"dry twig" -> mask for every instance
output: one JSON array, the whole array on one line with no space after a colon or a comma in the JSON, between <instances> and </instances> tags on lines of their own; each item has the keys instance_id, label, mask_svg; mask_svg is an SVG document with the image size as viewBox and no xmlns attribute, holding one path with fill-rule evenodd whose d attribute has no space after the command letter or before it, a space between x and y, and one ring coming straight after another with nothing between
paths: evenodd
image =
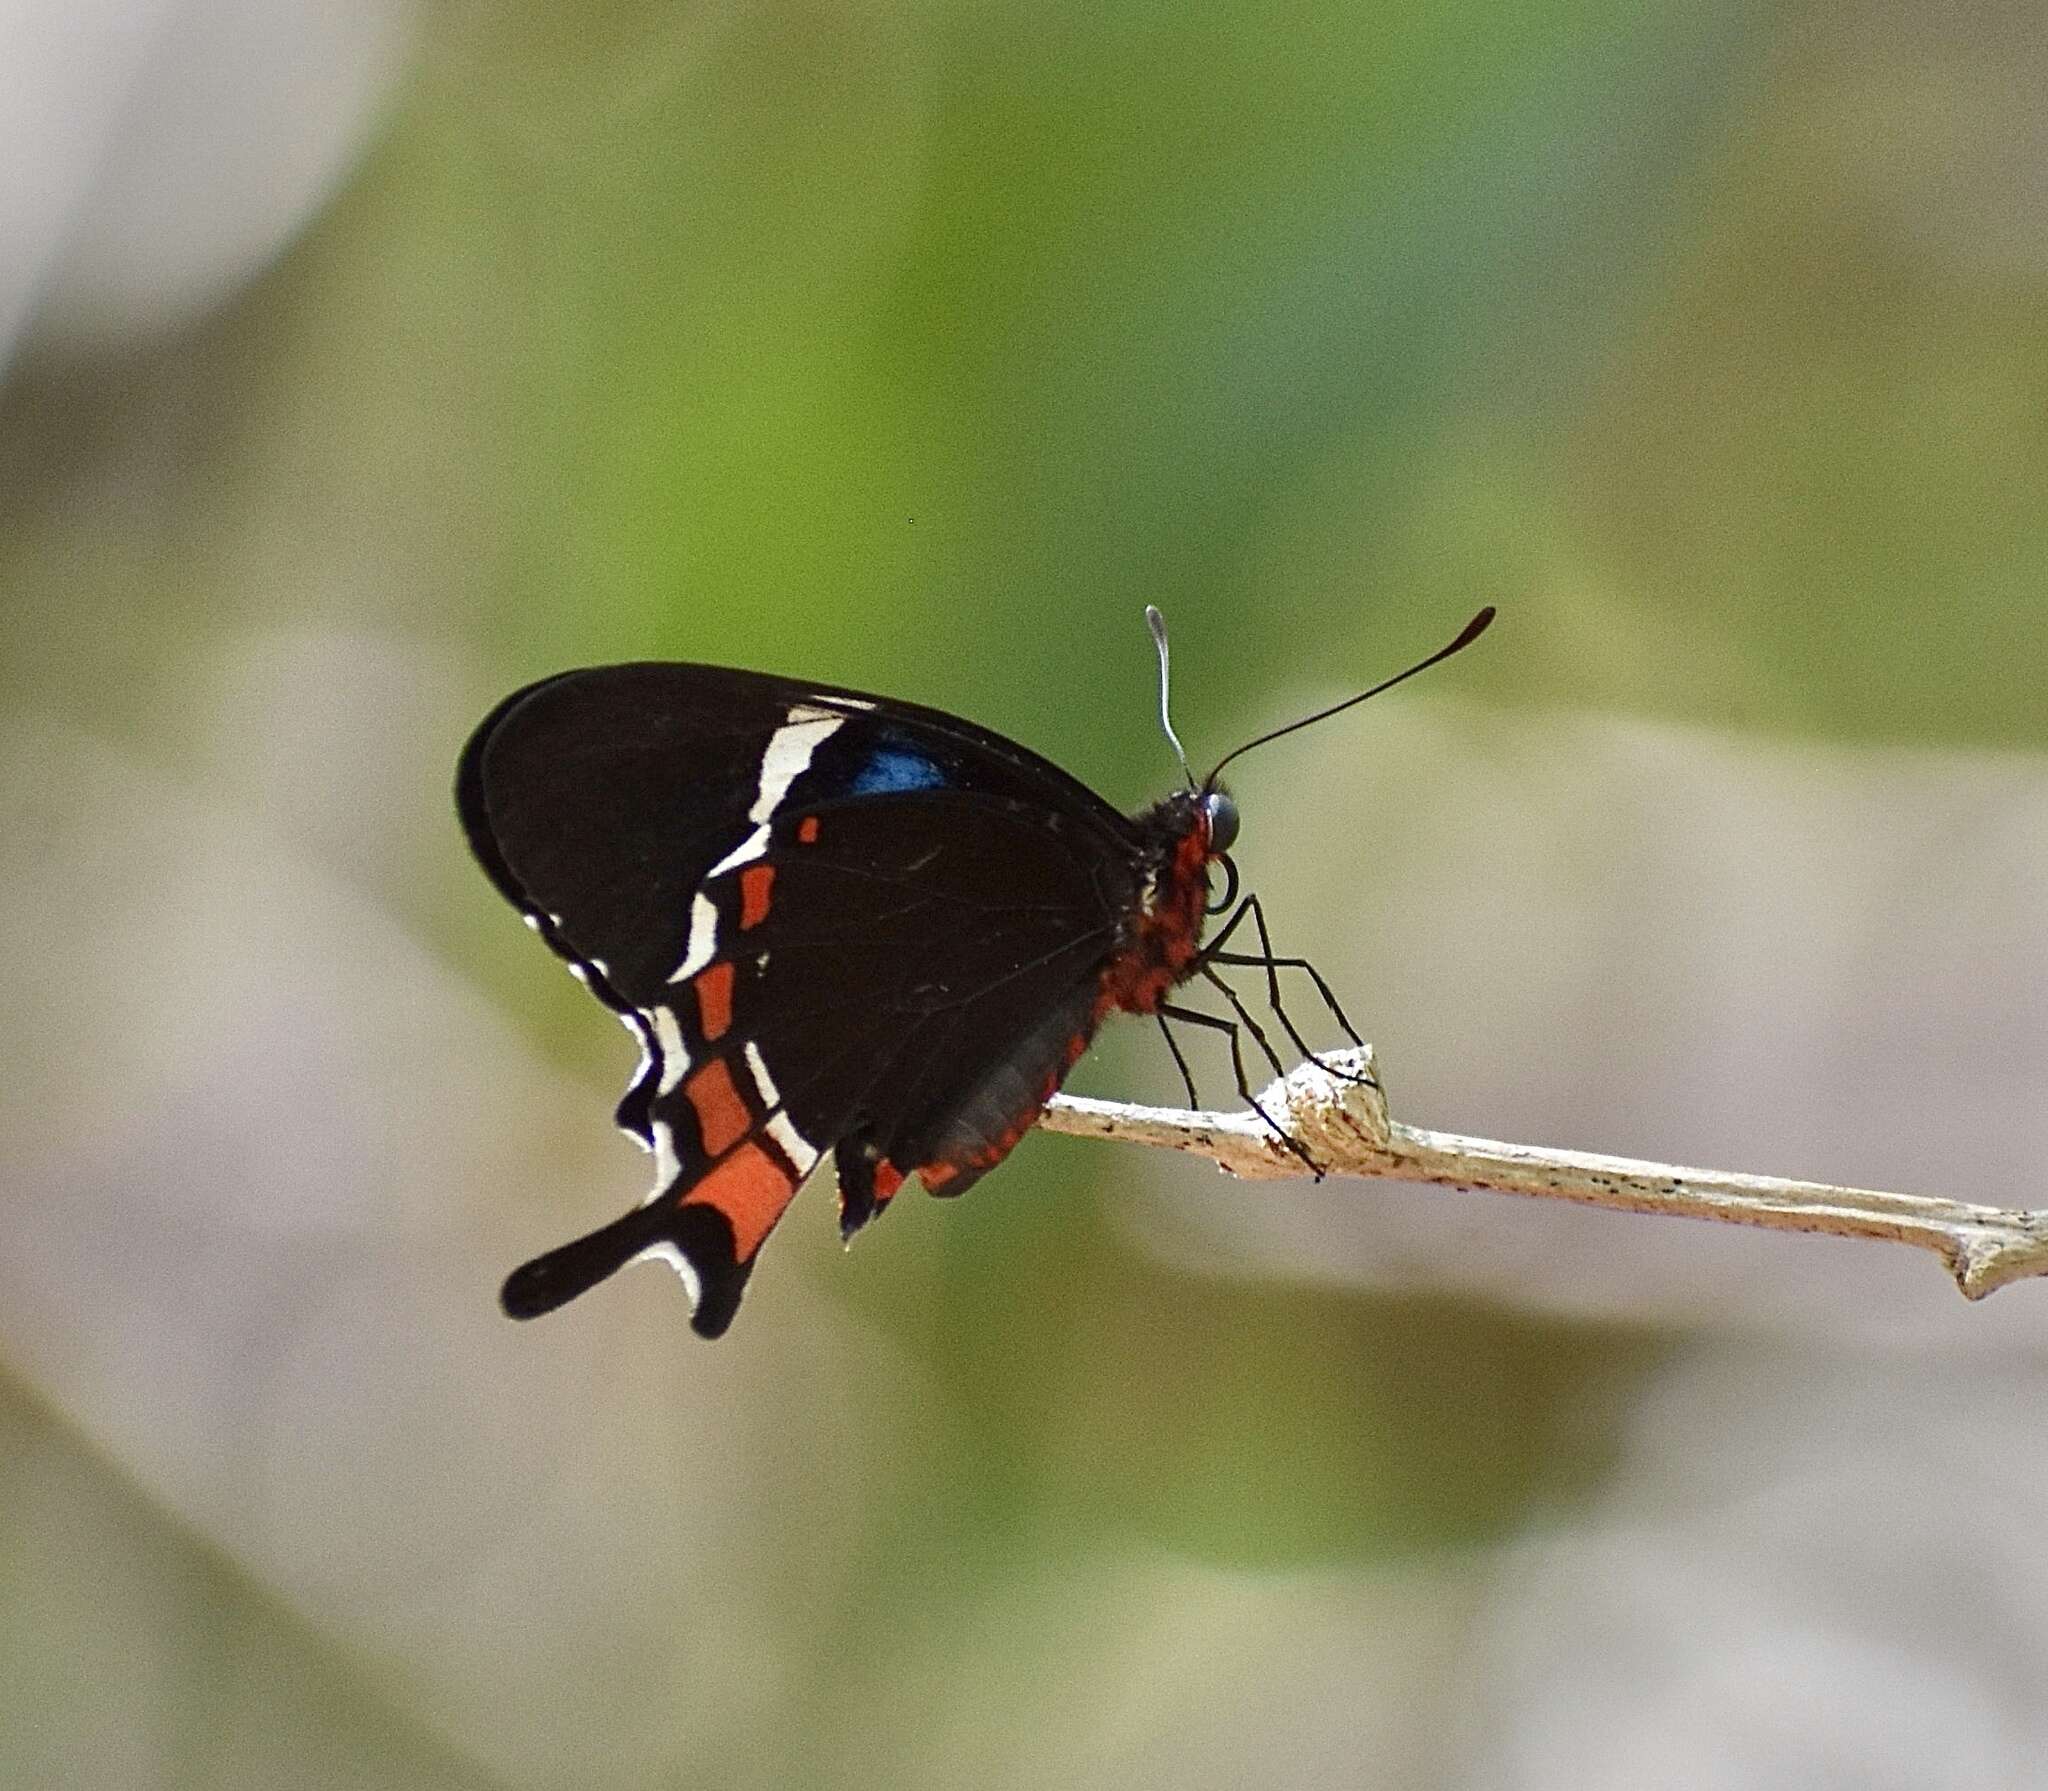
<instances>
[{"instance_id":1,"label":"dry twig","mask_svg":"<svg viewBox=\"0 0 2048 1791\"><path fill-rule=\"evenodd\" d=\"M1676 1166L1590 1153L1512 1144L1412 1128L1390 1120L1370 1047L1304 1064L1260 1095L1260 1105L1276 1115L1330 1173L1387 1178L1566 1200L1621 1210L1701 1218L1770 1228L1902 1241L1939 1254L1966 1298L1978 1299L2010 1281L2048 1273L2048 1211L1996 1208L1951 1200ZM1068 1135L1117 1139L1192 1152L1248 1180L1302 1177L1309 1171L1254 1113L1194 1112L1057 1096L1040 1121L1046 1129ZM1376 1078L1370 1085L1331 1074L1331 1069Z\"/></svg>"}]
</instances>

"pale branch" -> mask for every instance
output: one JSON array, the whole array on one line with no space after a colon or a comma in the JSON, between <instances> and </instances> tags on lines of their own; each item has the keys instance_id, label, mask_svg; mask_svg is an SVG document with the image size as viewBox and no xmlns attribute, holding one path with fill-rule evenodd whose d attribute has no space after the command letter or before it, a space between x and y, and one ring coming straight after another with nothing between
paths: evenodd
<instances>
[{"instance_id":1,"label":"pale branch","mask_svg":"<svg viewBox=\"0 0 2048 1791\"><path fill-rule=\"evenodd\" d=\"M1304 1064L1261 1093L1258 1104L1291 1132L1324 1171L1573 1201L1620 1210L1716 1220L1768 1228L1894 1240L1940 1254L1964 1296L1976 1300L2008 1282L2048 1273L2048 1211L1990 1207L1951 1200L1669 1165L1592 1153L1504 1143L1419 1129L1390 1120L1370 1046ZM1197 1112L1056 1096L1039 1121L1045 1129L1073 1136L1118 1139L1190 1152L1246 1179L1306 1178L1311 1171L1256 1113Z\"/></svg>"}]
</instances>

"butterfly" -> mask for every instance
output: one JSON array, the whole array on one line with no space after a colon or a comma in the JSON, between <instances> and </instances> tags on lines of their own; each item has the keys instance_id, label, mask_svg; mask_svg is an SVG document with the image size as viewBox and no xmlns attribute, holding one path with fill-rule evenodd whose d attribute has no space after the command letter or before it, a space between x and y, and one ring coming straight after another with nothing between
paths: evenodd
<instances>
[{"instance_id":1,"label":"butterfly","mask_svg":"<svg viewBox=\"0 0 2048 1791\"><path fill-rule=\"evenodd\" d=\"M836 687L708 664L639 662L567 671L512 693L479 724L459 759L455 803L471 849L494 885L638 1041L642 1059L615 1118L654 1157L655 1187L641 1206L513 1271L500 1298L515 1319L551 1312L634 1260L665 1260L687 1285L695 1332L714 1339L729 1327L760 1250L807 1177L831 1154L845 1239L879 1215L913 1175L934 1195L957 1196L1005 1160L1112 1013L1155 1016L1195 1101L1192 1077L1166 1020L1227 1032L1239 1091L1255 1107L1233 1021L1173 1003L1171 993L1198 975L1213 981L1279 1072L1270 1041L1215 967L1259 966L1290 1043L1309 1053L1279 1004L1278 968L1303 969L1356 1043L1328 985L1303 960L1275 958L1256 895L1237 900L1238 809L1217 776L1240 753L1349 707L1469 645L1494 618L1488 607L1450 645L1364 693L1245 744L1197 781L1166 715L1167 639L1156 609L1147 613L1160 659L1161 719L1187 782L1133 816L1019 743L942 710ZM1257 955L1225 949L1249 918L1261 943ZM1203 943L1209 916L1228 912L1214 939Z\"/></svg>"}]
</instances>

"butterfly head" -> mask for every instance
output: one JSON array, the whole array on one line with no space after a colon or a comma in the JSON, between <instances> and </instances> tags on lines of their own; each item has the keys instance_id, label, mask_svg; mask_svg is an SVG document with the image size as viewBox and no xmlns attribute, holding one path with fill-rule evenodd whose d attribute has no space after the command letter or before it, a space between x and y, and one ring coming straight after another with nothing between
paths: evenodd
<instances>
[{"instance_id":1,"label":"butterfly head","mask_svg":"<svg viewBox=\"0 0 2048 1791\"><path fill-rule=\"evenodd\" d=\"M1238 838L1240 827L1240 814L1237 804L1227 791L1216 786L1203 791L1199 800L1199 809L1206 826L1207 844L1210 856L1219 857L1227 854Z\"/></svg>"},{"instance_id":2,"label":"butterfly head","mask_svg":"<svg viewBox=\"0 0 2048 1791\"><path fill-rule=\"evenodd\" d=\"M1240 836L1240 810L1230 793L1214 783L1213 777L1195 799L1201 855L1200 870L1206 896L1210 865L1220 865L1225 877L1224 891L1218 899L1205 902L1205 912L1214 915L1234 906L1239 890L1239 874L1229 852Z\"/></svg>"},{"instance_id":3,"label":"butterfly head","mask_svg":"<svg viewBox=\"0 0 2048 1791\"><path fill-rule=\"evenodd\" d=\"M1188 875L1201 881L1206 914L1219 914L1233 906L1239 892L1239 874L1230 853L1240 834L1241 818L1239 807L1229 792L1215 783L1213 778L1198 791L1182 794L1189 810L1184 824L1186 835L1184 855ZM1223 893L1218 899L1208 900L1213 867L1220 867L1224 877Z\"/></svg>"},{"instance_id":4,"label":"butterfly head","mask_svg":"<svg viewBox=\"0 0 2048 1791\"><path fill-rule=\"evenodd\" d=\"M1202 915L1217 913L1234 904L1239 886L1238 871L1229 854L1240 831L1240 812L1233 796L1218 786L1174 790L1136 818L1147 847L1143 907L1147 915L1185 936L1189 953L1200 935ZM1219 866L1223 875L1222 899L1213 899Z\"/></svg>"}]
</instances>

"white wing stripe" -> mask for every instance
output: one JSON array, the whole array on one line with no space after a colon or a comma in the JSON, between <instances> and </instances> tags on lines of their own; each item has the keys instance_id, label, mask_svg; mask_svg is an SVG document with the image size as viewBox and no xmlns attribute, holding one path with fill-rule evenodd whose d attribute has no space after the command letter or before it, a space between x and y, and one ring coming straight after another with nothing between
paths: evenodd
<instances>
[{"instance_id":1,"label":"white wing stripe","mask_svg":"<svg viewBox=\"0 0 2048 1791\"><path fill-rule=\"evenodd\" d=\"M764 822L737 847L712 867L706 875L707 882L731 869L760 857L766 851L770 830Z\"/></svg>"},{"instance_id":2,"label":"white wing stripe","mask_svg":"<svg viewBox=\"0 0 2048 1791\"><path fill-rule=\"evenodd\" d=\"M767 1123L766 1130L789 1158L799 1177L807 1176L818 1160L820 1153L799 1133L786 1112L777 1112Z\"/></svg>"},{"instance_id":3,"label":"white wing stripe","mask_svg":"<svg viewBox=\"0 0 2048 1791\"><path fill-rule=\"evenodd\" d=\"M657 1091L665 1096L676 1086L689 1066L689 1058L674 1011L664 1006L651 1009L654 1036L662 1055L662 1070Z\"/></svg>"},{"instance_id":4,"label":"white wing stripe","mask_svg":"<svg viewBox=\"0 0 2048 1791\"><path fill-rule=\"evenodd\" d=\"M762 856L767 848L773 815L824 740L845 723L845 716L799 703L786 712L784 724L771 736L764 755L756 798L747 815L755 830L706 873L706 882ZM716 947L716 908L700 890L693 899L688 947L681 964L669 979L671 983L687 981L710 962Z\"/></svg>"},{"instance_id":5,"label":"white wing stripe","mask_svg":"<svg viewBox=\"0 0 2048 1791\"><path fill-rule=\"evenodd\" d=\"M716 906L701 890L693 897L690 930L686 952L681 964L669 979L671 984L688 981L710 962L714 952L717 921Z\"/></svg>"},{"instance_id":6,"label":"white wing stripe","mask_svg":"<svg viewBox=\"0 0 2048 1791\"><path fill-rule=\"evenodd\" d=\"M651 1244L632 1258L632 1262L655 1261L665 1263L674 1270L682 1280L693 1310L701 1303L701 1283L698 1275L674 1242L664 1239Z\"/></svg>"},{"instance_id":7,"label":"white wing stripe","mask_svg":"<svg viewBox=\"0 0 2048 1791\"><path fill-rule=\"evenodd\" d=\"M748 1039L744 1046L745 1059L756 1083L757 1090L765 1108L772 1109L781 1106L779 1092L767 1069L757 1044L754 1040Z\"/></svg>"}]
</instances>

